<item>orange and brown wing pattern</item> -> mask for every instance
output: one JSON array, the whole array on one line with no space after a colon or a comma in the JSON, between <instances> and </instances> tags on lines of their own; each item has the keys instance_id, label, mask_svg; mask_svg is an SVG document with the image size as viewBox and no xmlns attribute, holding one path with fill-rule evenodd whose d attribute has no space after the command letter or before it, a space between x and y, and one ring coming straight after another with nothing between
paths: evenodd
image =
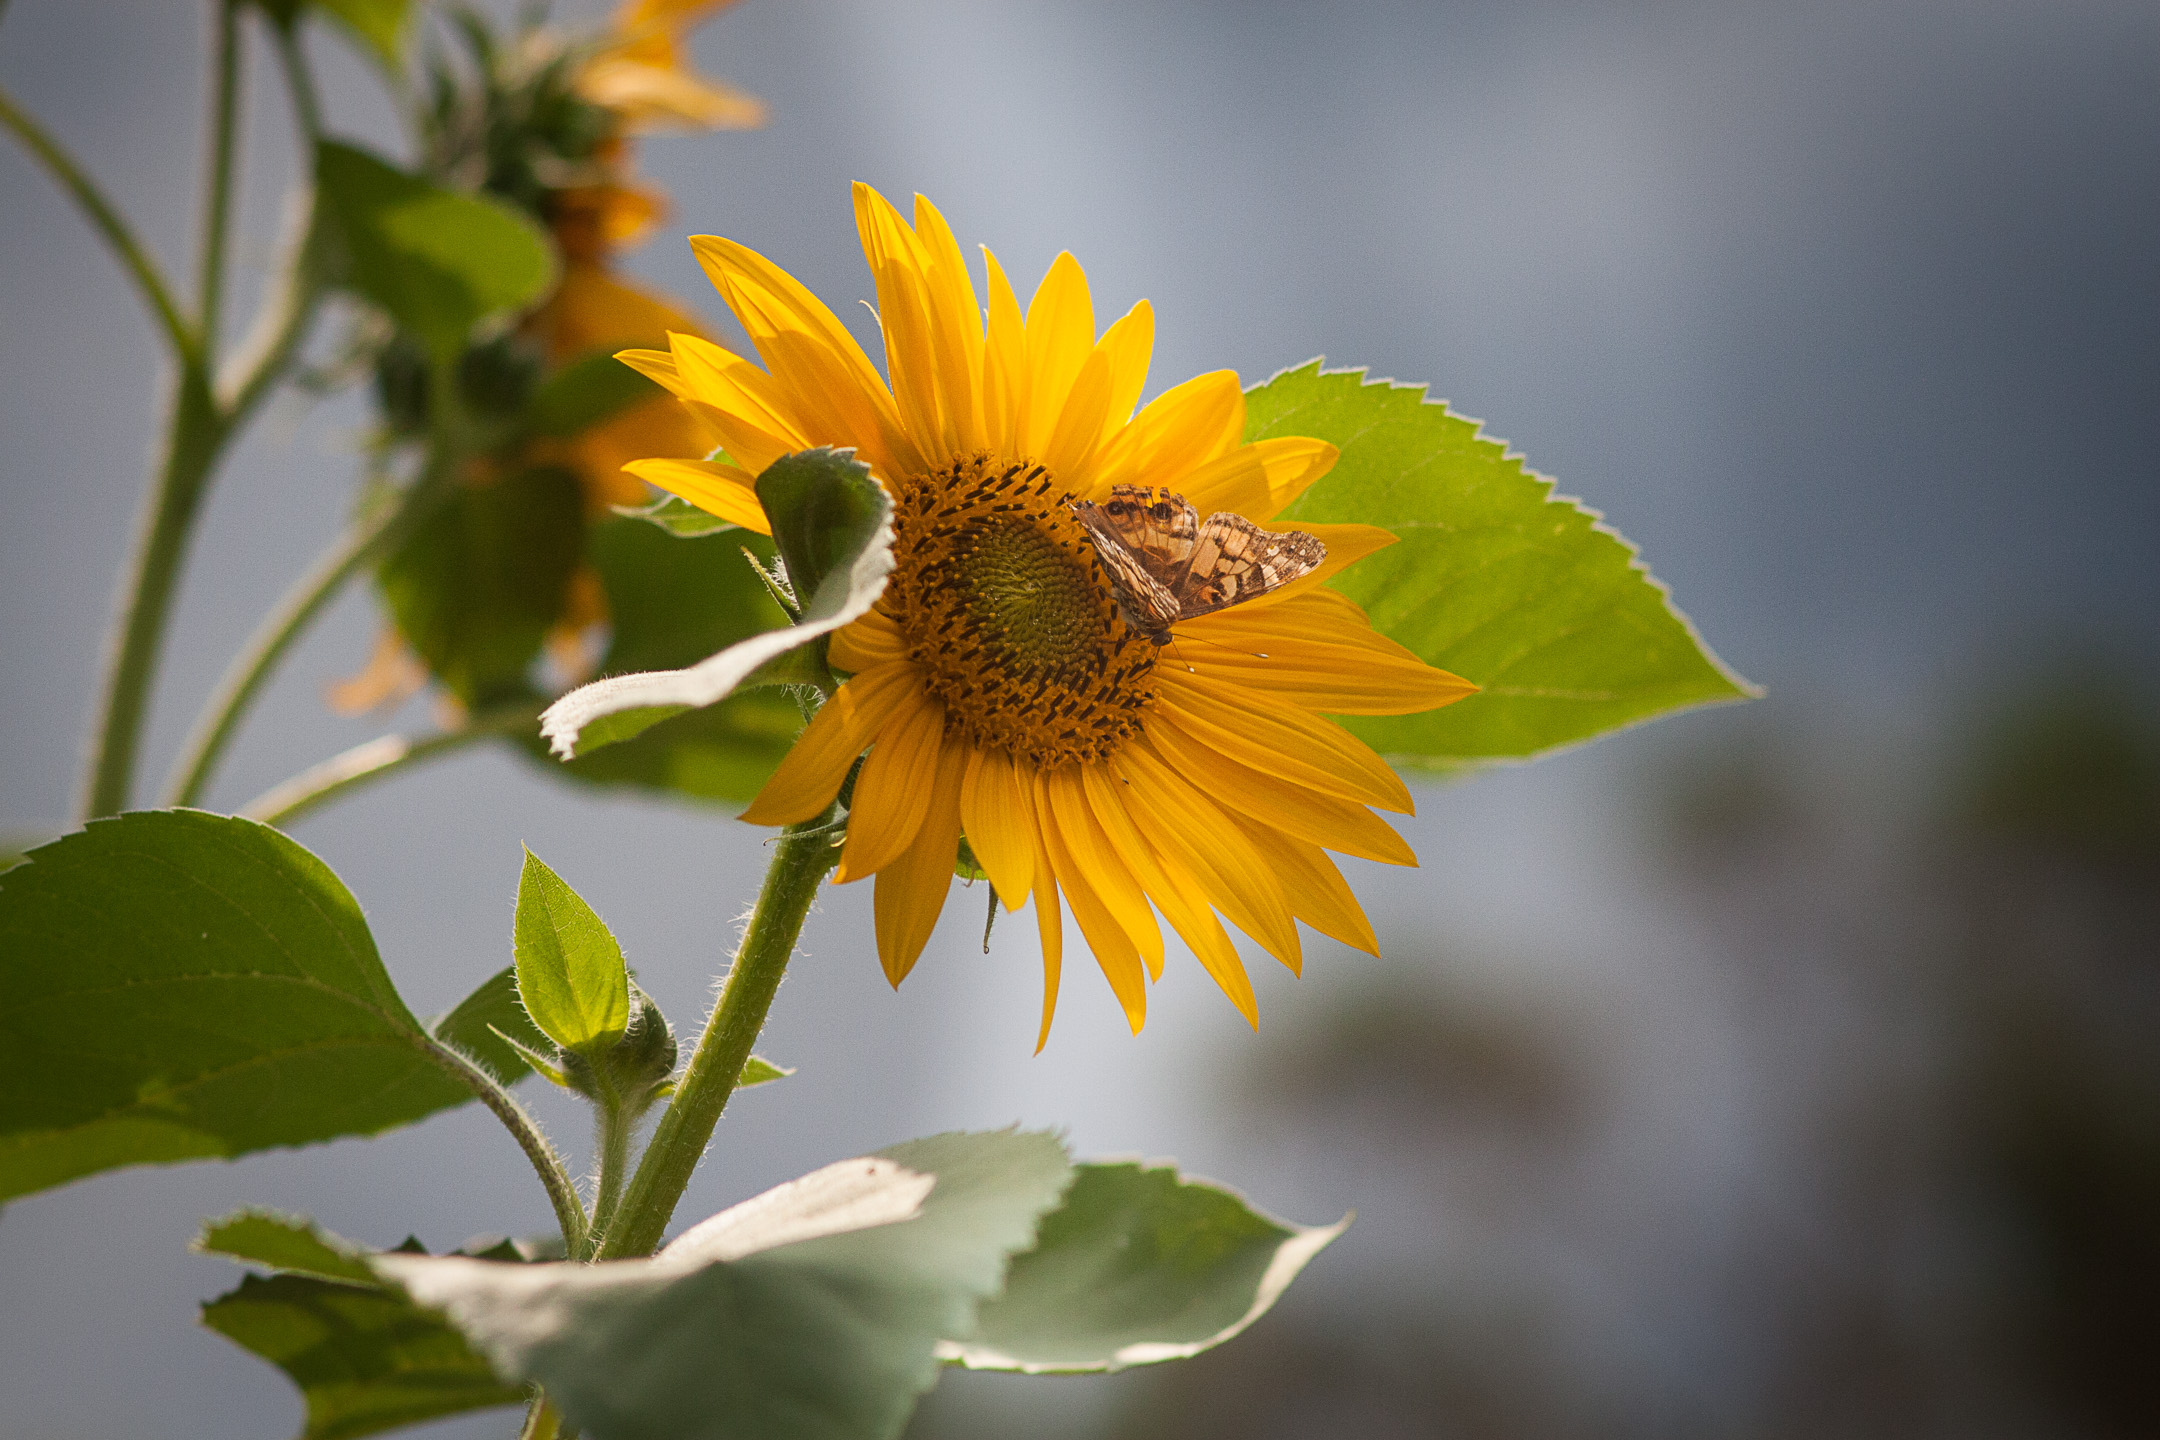
<instances>
[{"instance_id":1,"label":"orange and brown wing pattern","mask_svg":"<svg viewBox=\"0 0 2160 1440\"><path fill-rule=\"evenodd\" d=\"M1265 594L1310 572L1326 558L1325 544L1304 532L1270 532L1236 513L1220 512L1210 516L1200 528L1187 571L1171 587L1182 620L1212 613Z\"/></svg>"}]
</instances>

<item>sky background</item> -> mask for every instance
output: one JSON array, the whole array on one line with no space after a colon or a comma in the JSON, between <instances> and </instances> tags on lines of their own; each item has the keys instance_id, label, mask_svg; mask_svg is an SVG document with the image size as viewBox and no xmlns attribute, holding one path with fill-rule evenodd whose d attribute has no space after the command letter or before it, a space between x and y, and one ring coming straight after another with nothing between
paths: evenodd
<instances>
[{"instance_id":1,"label":"sky background","mask_svg":"<svg viewBox=\"0 0 2160 1440\"><path fill-rule=\"evenodd\" d=\"M1392 956L1379 964L1315 943L1302 981L1257 964L1263 1029L1375 979L1549 999L1626 1062L1602 1136L1617 1212L1602 1293L1666 1307L1638 1332L1663 1373L1731 1378L1717 1295L1685 1279L1780 1154L1760 1104L1763 1058L1629 828L1644 773L1668 773L1747 725L1810 738L1854 802L1919 783L1947 715L2071 649L2160 660L2160 11L2145 3L1466 4L744 2L699 33L700 63L771 104L765 131L649 142L642 168L675 196L676 214L629 267L734 334L679 237L721 232L765 252L830 301L874 348L847 184L932 196L965 244L988 243L1024 290L1062 248L1085 264L1101 316L1150 298L1159 326L1150 393L1223 365L1252 380L1315 356L1432 387L1626 532L1720 654L1770 693L1750 711L1708 711L1420 796L1415 874L1346 862ZM1174 961L1135 1040L1098 977L1071 966L1049 1051L1031 1058L1039 978L1025 925L978 954L974 897L958 903L905 989L889 991L872 957L865 887L824 898L760 1049L801 1073L738 1102L681 1212L687 1220L831 1159L954 1125L1063 1124L1082 1153L1172 1155L1303 1222L1362 1214L1310 1283L1354 1288L1448 1223L1428 1196L1392 1194L1382 1171L1316 1167L1233 1119L1267 1099L1224 1090L1252 1036L1188 958ZM369 1243L546 1229L547 1211L509 1140L473 1108L389 1137L209 1165L108 1174L14 1204L0 1218L0 1385L8 1437L281 1435L297 1413L284 1379L191 1323L194 1304L231 1284L230 1267L185 1251L197 1219L247 1202L304 1210ZM157 425L160 354L108 255L18 150L0 147L0 824L59 827L71 808L104 636ZM594 901L679 1029L693 1026L762 863L762 834L713 812L569 790L508 756L482 752L398 779L296 827L357 893L416 1012L438 1012L505 962L521 841ZM0 25L0 83L76 151L176 273L191 274L207 8L161 0L14 0ZM176 615L146 752L154 780L252 620L334 534L353 497L361 406L283 398L258 422L218 479ZM301 646L252 718L210 803L225 809L381 728L326 713L322 686L360 667L375 626L372 597L356 589ZM294 164L288 115L255 44L240 241L243 302L269 266ZM332 129L398 154L395 115L362 64L316 34ZM442 1436L508 1433L498 1415L439 1426ZM1110 1391L1060 1381L1071 1419ZM1707 1378L1679 1387L1711 1414L1728 1401ZM559 1135L577 1136L576 1112L540 1098ZM1615 1369L1646 1362L1615 1340Z\"/></svg>"}]
</instances>

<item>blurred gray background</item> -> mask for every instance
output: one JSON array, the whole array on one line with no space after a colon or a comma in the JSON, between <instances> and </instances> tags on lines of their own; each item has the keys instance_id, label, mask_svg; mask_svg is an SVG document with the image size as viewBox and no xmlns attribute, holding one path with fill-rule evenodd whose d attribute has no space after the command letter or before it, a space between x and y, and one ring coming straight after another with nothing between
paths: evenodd
<instances>
[{"instance_id":1,"label":"blurred gray background","mask_svg":"<svg viewBox=\"0 0 2160 1440\"><path fill-rule=\"evenodd\" d=\"M1420 796L1416 873L1345 862L1384 939L1380 963L1316 941L1300 981L1256 955L1257 1038L1192 963L1173 961L1137 1040L1085 963L1071 966L1050 1048L1031 1057L1040 971L1020 926L982 953L968 896L897 995L875 966L865 886L824 898L761 1049L801 1073L739 1099L683 1209L690 1219L831 1159L949 1126L1064 1125L1082 1153L1171 1155L1296 1220L1359 1219L1252 1334L1176 1370L1056 1381L952 1376L917 1420L918 1437L2141 1435L2160 1433L2153 1292L2160 1286L2160 754L2152 673L2160 654L2160 9L2074 0L1761 4L995 4L748 0L699 33L701 63L771 102L769 129L646 145L678 213L632 267L728 329L679 236L725 232L785 264L869 337L847 182L932 195L966 244L989 242L1024 290L1062 247L1086 264L1101 315L1150 297L1160 333L1151 391L1226 364L1252 380L1316 354L1431 386L1623 528L1725 657L1771 692L1761 705L1690 716ZM301 1210L370 1243L545 1230L548 1213L509 1139L472 1109L379 1140L92 1178L0 1214L0 1436L278 1437L299 1422L284 1378L191 1322L234 1272L185 1248L197 1220L247 1202ZM158 350L106 253L16 149L0 152L0 824L62 824L155 422ZM678 1027L695 1025L760 868L762 834L713 812L578 793L492 752L413 773L296 827L360 896L414 1009L432 1014L504 963L521 840L593 899ZM0 24L0 81L78 151L177 271L190 270L208 7L165 0L15 0ZM155 778L220 666L351 503L362 407L285 398L255 428L218 483L173 631L148 750ZM322 686L360 667L376 622L359 590L305 643L249 725L213 801L225 808L382 727L325 712ZM293 160L284 105L257 45L240 260L266 269ZM394 147L388 102L358 63L317 35L335 129ZM431 1427L445 1438L512 1434L501 1412ZM559 1136L581 1140L574 1110L537 1097Z\"/></svg>"}]
</instances>

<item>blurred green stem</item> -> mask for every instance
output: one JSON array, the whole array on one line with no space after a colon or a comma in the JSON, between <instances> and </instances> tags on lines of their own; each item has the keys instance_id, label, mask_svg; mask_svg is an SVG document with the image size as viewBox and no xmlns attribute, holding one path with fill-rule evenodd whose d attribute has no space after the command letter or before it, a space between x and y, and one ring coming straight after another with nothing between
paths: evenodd
<instances>
[{"instance_id":1,"label":"blurred green stem","mask_svg":"<svg viewBox=\"0 0 2160 1440\"><path fill-rule=\"evenodd\" d=\"M818 816L782 831L775 853L718 1001L672 1099L657 1126L618 1211L602 1239L596 1259L645 1257L657 1247L740 1077L790 959L808 909L825 875L839 857L828 830L834 806Z\"/></svg>"},{"instance_id":2,"label":"blurred green stem","mask_svg":"<svg viewBox=\"0 0 2160 1440\"><path fill-rule=\"evenodd\" d=\"M242 55L237 0L223 0L218 7L218 48L201 245L198 257L197 331L204 368L213 369L218 349L234 176L238 161L237 124L239 105Z\"/></svg>"},{"instance_id":3,"label":"blurred green stem","mask_svg":"<svg viewBox=\"0 0 2160 1440\"><path fill-rule=\"evenodd\" d=\"M538 705L524 702L474 714L459 728L420 738L401 735L385 735L348 750L276 786L249 802L237 813L266 824L282 826L336 798L429 759L446 755L488 738L537 728Z\"/></svg>"}]
</instances>

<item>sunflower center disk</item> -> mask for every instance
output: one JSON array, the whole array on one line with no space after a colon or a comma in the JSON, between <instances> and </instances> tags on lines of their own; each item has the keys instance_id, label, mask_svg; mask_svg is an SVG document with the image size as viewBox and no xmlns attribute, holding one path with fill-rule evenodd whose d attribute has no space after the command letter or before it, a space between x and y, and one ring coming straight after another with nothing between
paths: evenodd
<instances>
[{"instance_id":1,"label":"sunflower center disk","mask_svg":"<svg viewBox=\"0 0 2160 1440\"><path fill-rule=\"evenodd\" d=\"M978 456L903 483L895 512L895 571L884 598L930 691L945 707L947 729L979 748L1006 752L1045 769L1108 757L1141 728L1142 712L1151 700L1154 647L1132 633L1119 616L1107 578L1066 503L1068 495L1042 467Z\"/></svg>"}]
</instances>

